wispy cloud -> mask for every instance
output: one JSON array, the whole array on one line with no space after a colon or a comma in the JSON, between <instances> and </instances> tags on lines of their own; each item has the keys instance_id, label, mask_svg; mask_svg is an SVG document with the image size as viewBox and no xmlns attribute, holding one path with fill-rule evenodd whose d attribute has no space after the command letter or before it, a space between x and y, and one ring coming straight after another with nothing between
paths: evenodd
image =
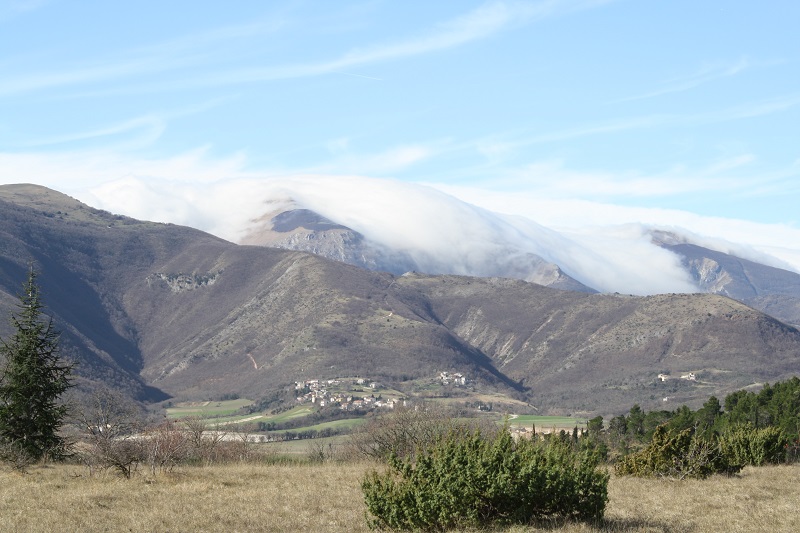
<instances>
[{"instance_id":1,"label":"wispy cloud","mask_svg":"<svg viewBox=\"0 0 800 533\"><path fill-rule=\"evenodd\" d=\"M610 103L617 103L652 98L672 93L687 91L704 84L723 78L734 76L752 67L754 63L746 57L742 57L736 62L731 64L706 66L695 72L687 76L678 77L666 80L660 84L659 88L637 95L621 98Z\"/></svg>"},{"instance_id":2,"label":"wispy cloud","mask_svg":"<svg viewBox=\"0 0 800 533\"><path fill-rule=\"evenodd\" d=\"M634 170L622 171L594 171L577 170L567 167L564 161L556 159L540 161L494 173L486 185L496 190L515 191L530 191L548 198L584 198L596 200L600 198L639 198L672 197L693 193L724 190L729 194L738 190L749 190L770 179L762 174L755 176L737 176L732 172L755 161L753 154L742 154L714 161L705 167L695 168L676 167L657 173L641 173Z\"/></svg>"},{"instance_id":3,"label":"wispy cloud","mask_svg":"<svg viewBox=\"0 0 800 533\"><path fill-rule=\"evenodd\" d=\"M349 139L339 139L326 144L327 148L336 155L332 160L324 164L305 169L306 172L315 173L333 173L337 174L382 175L394 173L405 169L437 154L441 149L434 144L414 144L397 146L377 153L359 153L348 150Z\"/></svg>"},{"instance_id":4,"label":"wispy cloud","mask_svg":"<svg viewBox=\"0 0 800 533\"><path fill-rule=\"evenodd\" d=\"M11 145L23 149L49 147L90 140L96 141L114 139L111 146L106 145L104 149L128 150L147 146L159 139L168 126L170 120L203 112L217 106L228 100L228 98L217 98L195 105L163 112L153 112L89 130L27 140L18 141ZM130 135L123 137L124 133Z\"/></svg>"},{"instance_id":5,"label":"wispy cloud","mask_svg":"<svg viewBox=\"0 0 800 533\"><path fill-rule=\"evenodd\" d=\"M510 152L519 148L532 145L570 140L597 135L664 127L696 126L759 117L785 111L800 105L800 94L796 93L757 102L751 102L715 111L692 114L659 114L617 119L595 124L588 124L567 129L505 141L494 138L475 141L474 145L476 150L485 155L494 156Z\"/></svg>"},{"instance_id":6,"label":"wispy cloud","mask_svg":"<svg viewBox=\"0 0 800 533\"><path fill-rule=\"evenodd\" d=\"M105 82L184 69L196 65L204 65L206 72L199 74L186 71L169 79L150 82L144 79L124 87L109 87L93 90L92 94L166 91L198 86L215 86L251 83L322 75L336 73L374 79L373 77L354 74L349 70L357 67L437 52L487 38L504 30L539 20L605 4L611 0L587 0L578 2L565 0L546 0L538 2L512 2L492 1L464 14L439 24L427 31L405 40L355 48L327 61L269 66L251 66L224 69L212 64L205 64L209 55L214 53L214 44L274 30L261 24L250 24L219 29L133 50L120 57L115 57L87 65L78 65L68 70L28 74L15 77L9 76L0 82L0 95L8 95L55 87L74 86L90 83Z\"/></svg>"},{"instance_id":7,"label":"wispy cloud","mask_svg":"<svg viewBox=\"0 0 800 533\"><path fill-rule=\"evenodd\" d=\"M0 2L0 22L14 17L15 16L36 10L46 5L50 0L4 0Z\"/></svg>"},{"instance_id":8,"label":"wispy cloud","mask_svg":"<svg viewBox=\"0 0 800 533\"><path fill-rule=\"evenodd\" d=\"M235 179L244 179L256 175L246 169L246 156L242 153L236 153L226 157L211 157L209 147L202 147L163 158L137 156L117 150L75 150L41 153L32 151L12 153L0 151L0 183L17 183L21 181L41 184L68 193L79 192L104 183L135 177L158 177L166 182L207 183ZM268 176L268 171L261 171L258 176Z\"/></svg>"},{"instance_id":9,"label":"wispy cloud","mask_svg":"<svg viewBox=\"0 0 800 533\"><path fill-rule=\"evenodd\" d=\"M438 25L431 30L416 37L391 43L355 48L331 60L312 63L301 63L262 67L248 67L212 73L204 76L184 79L167 84L164 88L174 89L197 85L218 85L248 83L314 76L336 73L345 74L352 68L431 53L459 46L491 36L506 28L557 13L559 9L566 10L568 2L549 1L534 4L524 3L490 2L474 10Z\"/></svg>"},{"instance_id":10,"label":"wispy cloud","mask_svg":"<svg viewBox=\"0 0 800 533\"><path fill-rule=\"evenodd\" d=\"M614 0L587 0L581 1L557 0L547 0L538 2L507 2L497 1L489 2L465 14L440 24L428 32L413 38L392 43L354 49L335 59L325 62L239 70L226 73L222 78L199 80L193 81L217 84L222 83L261 81L319 75L342 71L354 67L431 53L459 46L488 37L509 28L516 27L539 20L576 11L592 8L609 3Z\"/></svg>"},{"instance_id":11,"label":"wispy cloud","mask_svg":"<svg viewBox=\"0 0 800 533\"><path fill-rule=\"evenodd\" d=\"M153 114L149 114L105 127L89 131L71 133L59 136L43 138L32 141L20 143L18 146L26 148L49 146L105 137L115 136L135 131L143 132L136 144L148 144L156 140L166 128L166 120Z\"/></svg>"},{"instance_id":12,"label":"wispy cloud","mask_svg":"<svg viewBox=\"0 0 800 533\"><path fill-rule=\"evenodd\" d=\"M418 55L450 48L488 37L510 27L517 27L535 21L578 10L590 8L609 3L609 1L586 1L548 0L537 2L509 2L495 1L489 2L465 14L440 24L427 33L404 41L353 50L330 62L307 66L313 71L318 69L325 72L358 65Z\"/></svg>"},{"instance_id":13,"label":"wispy cloud","mask_svg":"<svg viewBox=\"0 0 800 533\"><path fill-rule=\"evenodd\" d=\"M212 59L218 57L225 58L224 54L225 44L239 41L254 36L272 33L282 26L280 21L271 20L267 22L258 22L227 26L131 49L115 55L101 58L91 61L82 60L65 69L26 73L14 76L7 73L0 82L0 94L4 96L46 89L116 81L180 70L213 63Z\"/></svg>"},{"instance_id":14,"label":"wispy cloud","mask_svg":"<svg viewBox=\"0 0 800 533\"><path fill-rule=\"evenodd\" d=\"M800 93L796 93L757 102L752 102L729 108L716 112L683 117L681 121L690 124L694 123L698 124L720 122L758 117L780 112L793 108L800 105Z\"/></svg>"}]
</instances>

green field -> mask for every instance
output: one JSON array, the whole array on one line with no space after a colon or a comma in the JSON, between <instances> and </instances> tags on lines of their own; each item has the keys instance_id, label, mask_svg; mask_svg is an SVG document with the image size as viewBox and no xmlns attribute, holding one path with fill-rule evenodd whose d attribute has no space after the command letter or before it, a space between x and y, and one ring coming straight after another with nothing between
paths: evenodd
<instances>
[{"instance_id":1,"label":"green field","mask_svg":"<svg viewBox=\"0 0 800 533\"><path fill-rule=\"evenodd\" d=\"M269 415L261 413L254 413L234 416L206 417L207 423L212 424L230 425L240 423L244 424L252 422L263 422L267 423L271 422L278 423L284 422L296 418L300 418L312 414L314 410L309 406L297 406L297 407L275 415Z\"/></svg>"},{"instance_id":2,"label":"green field","mask_svg":"<svg viewBox=\"0 0 800 533\"><path fill-rule=\"evenodd\" d=\"M298 406L286 411L273 415L266 416L264 421L268 422L281 423L292 419L306 416L311 414L313 411L312 407L306 405L304 406Z\"/></svg>"},{"instance_id":3,"label":"green field","mask_svg":"<svg viewBox=\"0 0 800 533\"><path fill-rule=\"evenodd\" d=\"M288 432L286 431L296 432L312 430L320 431L327 428L346 429L351 429L366 422L366 420L362 418L353 418L351 419L344 419L325 422L318 424L285 430L281 430L269 432L278 434Z\"/></svg>"},{"instance_id":4,"label":"green field","mask_svg":"<svg viewBox=\"0 0 800 533\"><path fill-rule=\"evenodd\" d=\"M313 413L313 408L307 405L303 406L297 406L289 410L273 415L268 415L261 413L235 414L238 410L251 404L252 400L242 399L235 400L212 402L185 402L167 409L168 418L175 420L191 416L197 417L205 421L209 426L242 424L263 422L268 423L282 423L292 419L304 417ZM332 424L337 425L348 425L341 422L349 422L349 426L359 423L352 420L331 422L308 427L298 428L293 431L298 431L328 427Z\"/></svg>"},{"instance_id":5,"label":"green field","mask_svg":"<svg viewBox=\"0 0 800 533\"><path fill-rule=\"evenodd\" d=\"M522 415L514 416L512 415L507 422L512 426L520 426L529 427L534 426L538 429L571 429L575 427L582 428L586 428L586 420L569 417L529 415Z\"/></svg>"},{"instance_id":6,"label":"green field","mask_svg":"<svg viewBox=\"0 0 800 533\"><path fill-rule=\"evenodd\" d=\"M166 409L168 418L175 419L189 416L193 416L201 418L217 418L232 415L242 408L253 404L252 400L242 398L242 399L218 401L182 402Z\"/></svg>"}]
</instances>

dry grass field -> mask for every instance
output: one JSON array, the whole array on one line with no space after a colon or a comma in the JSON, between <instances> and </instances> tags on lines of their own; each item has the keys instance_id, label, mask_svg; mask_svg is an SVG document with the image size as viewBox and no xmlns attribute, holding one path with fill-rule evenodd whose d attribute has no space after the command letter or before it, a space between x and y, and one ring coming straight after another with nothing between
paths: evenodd
<instances>
[{"instance_id":1,"label":"dry grass field","mask_svg":"<svg viewBox=\"0 0 800 533\"><path fill-rule=\"evenodd\" d=\"M0 466L0 531L163 532L207 531L211 532L280 531L349 532L367 531L359 481L370 465L347 463L278 465L244 464L204 467L184 467L156 476L141 474L126 482L110 473L91 476L82 467L65 465L35 467L24 475ZM509 533L537 531L589 532L596 531L644 532L800 531L800 485L797 481L800 466L746 468L739 477L680 482L611 477L605 523L599 526L557 522L498 530Z\"/></svg>"}]
</instances>

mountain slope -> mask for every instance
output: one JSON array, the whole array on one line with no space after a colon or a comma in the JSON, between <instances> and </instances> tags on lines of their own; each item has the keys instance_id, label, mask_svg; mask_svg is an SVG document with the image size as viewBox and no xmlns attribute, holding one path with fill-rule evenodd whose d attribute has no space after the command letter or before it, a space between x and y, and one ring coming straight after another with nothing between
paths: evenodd
<instances>
[{"instance_id":1,"label":"mountain slope","mask_svg":"<svg viewBox=\"0 0 800 533\"><path fill-rule=\"evenodd\" d=\"M86 388L101 381L122 388L140 399L158 399L170 395L183 398L207 398L230 393L259 397L299 379L360 375L401 383L447 370L465 372L479 387L521 393L543 410L610 414L638 402L645 408L693 403L757 382L781 380L800 370L800 332L728 298L711 294L628 297L557 290L518 280L372 272L305 253L231 243L190 228L139 221L92 209L54 191L32 186L0 187L0 307L8 311L31 258L40 266L44 300L63 332L64 353L80 362L78 371ZM679 378L692 371L696 382ZM660 382L657 375L669 373L671 380ZM8 334L8 325L1 324L0 335Z\"/></svg>"},{"instance_id":2,"label":"mountain slope","mask_svg":"<svg viewBox=\"0 0 800 533\"><path fill-rule=\"evenodd\" d=\"M653 232L654 242L680 256L685 267L702 291L710 293L728 296L769 314L787 323L796 325L800 324L800 274L786 270L762 264L690 243L674 234L663 232Z\"/></svg>"},{"instance_id":3,"label":"mountain slope","mask_svg":"<svg viewBox=\"0 0 800 533\"><path fill-rule=\"evenodd\" d=\"M480 280L450 277L444 278L421 278L400 282L427 286L424 290L432 302L432 310L442 323L492 358L499 370L530 387L532 403L546 409L568 406L578 410L596 410L599 405L624 406L636 401L651 408L662 406L673 408L684 402L691 403L715 393L720 396L752 383L787 378L800 371L800 355L797 351L797 330L731 299L714 295L660 295L649 297L634 297L564 293L513 280ZM697 381L681 380L680 376L693 372ZM660 382L658 374L669 374L668 382Z\"/></svg>"},{"instance_id":4,"label":"mountain slope","mask_svg":"<svg viewBox=\"0 0 800 533\"><path fill-rule=\"evenodd\" d=\"M28 202L30 187L3 188L2 199L21 198L18 205L0 200L0 288L6 302L12 302L16 280L22 279L30 259L40 267L45 300L64 333L65 352L80 362L79 373L88 380L110 382L142 398L156 399L164 395L205 396L229 392L256 395L296 379L316 377L322 372L342 375L377 373L394 377L418 377L457 365L489 383L506 381L481 354L426 317L425 307L413 299L395 303L395 322L389 327L383 320L393 296L384 290L393 283L390 275L372 273L310 255L260 247L238 246L189 228L136 221L91 209L55 192L35 189L38 202ZM396 356L400 353L415 358L412 366Z\"/></svg>"},{"instance_id":5,"label":"mountain slope","mask_svg":"<svg viewBox=\"0 0 800 533\"><path fill-rule=\"evenodd\" d=\"M336 221L331 220L310 209L301 208L293 200L288 207L281 207L255 220L240 243L268 246L308 252L371 270L390 272L397 275L412 271L434 274L461 273L454 267L413 249L403 250L368 239L362 234ZM644 233L650 236L653 250L665 249L680 257L680 266L685 272L686 284L681 293L695 285L697 292L725 295L770 314L790 324L800 324L800 274L762 264L704 247L692 242L690 238L671 231L651 229ZM559 289L593 293L598 292L565 272L566 266L557 264L533 253L523 251L519 246L525 240L500 219L487 215L484 222L493 230L492 260L483 257L488 253L486 246L476 245L475 250L464 250L461 255L475 257L460 260L468 274L484 277L504 277L520 279ZM522 232L542 239L533 246L544 251L546 255L566 260L572 256L567 252L555 253L556 249L575 244L558 237L528 221ZM612 265L602 265L602 258L594 257L604 270L613 269ZM469 237L453 236L453 243Z\"/></svg>"}]
</instances>

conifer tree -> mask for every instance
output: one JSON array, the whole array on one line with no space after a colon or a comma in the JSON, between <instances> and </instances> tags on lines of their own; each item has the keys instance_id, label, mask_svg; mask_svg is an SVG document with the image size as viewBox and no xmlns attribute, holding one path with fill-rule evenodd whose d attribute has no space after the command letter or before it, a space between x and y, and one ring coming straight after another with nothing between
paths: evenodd
<instances>
[{"instance_id":1,"label":"conifer tree","mask_svg":"<svg viewBox=\"0 0 800 533\"><path fill-rule=\"evenodd\" d=\"M61 395L71 386L70 377L72 365L64 362L59 358L59 334L53 326L52 318L43 316L43 307L36 281L37 273L32 266L27 280L23 285L23 292L19 297L18 312L10 317L15 332L10 339L0 339L0 354L5 361L5 367L0 378L0 444L32 460L63 458L67 451L64 439L59 432L67 412L67 407L59 401Z\"/></svg>"}]
</instances>

